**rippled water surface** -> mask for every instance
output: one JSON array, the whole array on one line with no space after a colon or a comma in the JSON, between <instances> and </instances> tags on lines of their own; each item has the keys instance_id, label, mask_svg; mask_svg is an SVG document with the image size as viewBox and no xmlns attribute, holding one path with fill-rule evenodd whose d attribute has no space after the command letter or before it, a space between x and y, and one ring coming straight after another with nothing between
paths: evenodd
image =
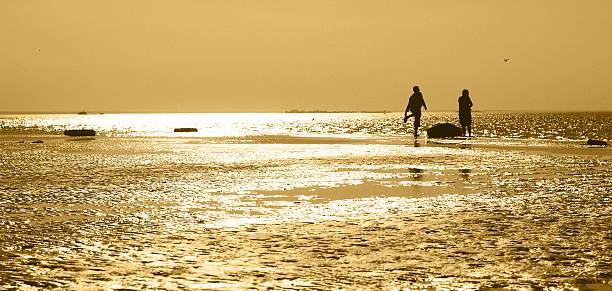
<instances>
[{"instance_id":1,"label":"rippled water surface","mask_svg":"<svg viewBox=\"0 0 612 291\"><path fill-rule=\"evenodd\" d=\"M272 113L210 113L206 114L106 114L84 115L0 115L0 134L59 134L66 129L88 128L97 130L101 136L153 136L174 137L182 135L172 132L175 127L191 127L198 128L200 132L181 134L188 137L209 137L281 135L301 136L324 135L339 136L404 136L411 127L399 122L402 118L402 113L314 113L294 114ZM556 139L582 140L589 138L608 139L612 137L612 112L552 113L535 113L475 112L474 117L475 134L481 137L501 138ZM457 112L434 112L424 114L422 120L423 129L441 121L457 123Z\"/></svg>"},{"instance_id":2,"label":"rippled water surface","mask_svg":"<svg viewBox=\"0 0 612 291\"><path fill-rule=\"evenodd\" d=\"M608 147L589 147L584 142L587 138L610 139L611 113L475 113L476 138L465 140L412 140L410 128L399 121L400 114L272 114L0 115L0 288L5 289L125 289L305 289L484 288L608 290L612 287L612 150ZM101 133L93 139L61 137L62 129L91 128ZM454 113L429 113L424 116L424 127L456 118ZM172 133L174 127L197 127L198 133Z\"/></svg>"}]
</instances>

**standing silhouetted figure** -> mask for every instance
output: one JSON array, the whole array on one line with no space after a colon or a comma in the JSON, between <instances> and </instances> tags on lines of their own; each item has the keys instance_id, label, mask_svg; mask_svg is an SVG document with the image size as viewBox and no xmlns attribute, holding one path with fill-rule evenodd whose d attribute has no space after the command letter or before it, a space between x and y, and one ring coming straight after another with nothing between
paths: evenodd
<instances>
[{"instance_id":1,"label":"standing silhouetted figure","mask_svg":"<svg viewBox=\"0 0 612 291\"><path fill-rule=\"evenodd\" d=\"M414 116L415 120L414 121L414 136L417 137L418 135L418 129L420 125L421 107L424 107L427 111L427 107L423 97L418 86L414 86L413 89L414 93L409 97L409 101L405 111L404 122L405 123L407 122L408 118ZM412 112L408 115L408 111Z\"/></svg>"},{"instance_id":2,"label":"standing silhouetted figure","mask_svg":"<svg viewBox=\"0 0 612 291\"><path fill-rule=\"evenodd\" d=\"M458 97L459 109L459 116L460 122L462 129L462 135L465 136L466 130L466 126L469 136L472 136L471 129L472 118L471 115L471 108L473 104L469 95L469 91L465 88L462 92L462 96Z\"/></svg>"}]
</instances>

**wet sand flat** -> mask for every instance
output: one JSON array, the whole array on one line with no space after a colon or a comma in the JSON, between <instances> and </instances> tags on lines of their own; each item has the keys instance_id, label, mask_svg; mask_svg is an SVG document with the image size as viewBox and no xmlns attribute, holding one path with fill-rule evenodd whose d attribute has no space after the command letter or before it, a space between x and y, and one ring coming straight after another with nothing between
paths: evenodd
<instances>
[{"instance_id":1,"label":"wet sand flat","mask_svg":"<svg viewBox=\"0 0 612 291\"><path fill-rule=\"evenodd\" d=\"M210 143L196 139L97 138L89 141L75 142L60 139L34 144L3 140L0 197L0 284L3 288L111 289L309 289L487 288L534 289L547 288L604 290L611 286L612 234L612 168L609 160L594 149L561 150L536 147L456 147L393 141L359 143L326 141L318 143L296 142Z\"/></svg>"}]
</instances>

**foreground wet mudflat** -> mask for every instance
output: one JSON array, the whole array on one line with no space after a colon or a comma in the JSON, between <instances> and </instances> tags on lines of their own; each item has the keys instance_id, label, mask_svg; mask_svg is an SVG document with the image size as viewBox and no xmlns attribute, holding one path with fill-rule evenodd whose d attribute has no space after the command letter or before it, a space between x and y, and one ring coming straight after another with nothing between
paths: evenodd
<instances>
[{"instance_id":1,"label":"foreground wet mudflat","mask_svg":"<svg viewBox=\"0 0 612 291\"><path fill-rule=\"evenodd\" d=\"M25 148L11 143L2 153L3 159L0 213L0 287L4 289L115 289L124 290L157 289L334 289L452 288L481 289L489 288L534 289L548 288L604 290L612 285L612 173L610 157L587 154L556 154L545 150L414 147L398 145L224 145L101 141L84 144L61 143Z\"/></svg>"},{"instance_id":2,"label":"foreground wet mudflat","mask_svg":"<svg viewBox=\"0 0 612 291\"><path fill-rule=\"evenodd\" d=\"M198 228L167 232L163 225L140 223L137 230L130 221L119 222L113 228L104 227L104 221L82 225L50 224L37 230L52 236L12 234L14 250L2 252L2 277L6 288L26 285L45 288L110 288L131 289L154 288L164 289L191 288L304 288L308 289L409 287L414 288L489 288L496 287L537 289L547 287L609 286L612 275L612 231L609 226L611 215L609 206L603 209L594 203L560 208L556 197L523 197L516 199L498 199L491 197L457 196L420 201L415 207L416 211L402 213L381 219L333 220L308 223L253 224L232 228ZM64 246L41 249L40 246L54 246L61 242ZM576 202L582 201L581 197L569 197ZM106 232L90 231L97 228Z\"/></svg>"}]
</instances>

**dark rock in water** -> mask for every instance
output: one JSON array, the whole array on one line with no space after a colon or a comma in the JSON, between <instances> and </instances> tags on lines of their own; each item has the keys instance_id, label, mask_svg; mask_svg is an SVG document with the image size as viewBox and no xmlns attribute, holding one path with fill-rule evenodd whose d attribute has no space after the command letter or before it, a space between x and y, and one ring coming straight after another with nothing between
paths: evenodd
<instances>
[{"instance_id":1,"label":"dark rock in water","mask_svg":"<svg viewBox=\"0 0 612 291\"><path fill-rule=\"evenodd\" d=\"M95 136L96 134L95 130L83 129L79 130L66 130L64 131L64 135L69 136Z\"/></svg>"},{"instance_id":2,"label":"dark rock in water","mask_svg":"<svg viewBox=\"0 0 612 291\"><path fill-rule=\"evenodd\" d=\"M198 132L198 129L196 128L176 128L175 127L174 132Z\"/></svg>"},{"instance_id":3,"label":"dark rock in water","mask_svg":"<svg viewBox=\"0 0 612 291\"><path fill-rule=\"evenodd\" d=\"M588 146L589 145L599 145L606 146L608 143L605 141L590 139L587 141Z\"/></svg>"},{"instance_id":4,"label":"dark rock in water","mask_svg":"<svg viewBox=\"0 0 612 291\"><path fill-rule=\"evenodd\" d=\"M39 144L44 142L41 140L34 140L36 141L32 141L32 143Z\"/></svg>"},{"instance_id":5,"label":"dark rock in water","mask_svg":"<svg viewBox=\"0 0 612 291\"><path fill-rule=\"evenodd\" d=\"M429 138L441 138L454 137L461 136L462 134L461 128L460 128L455 125L448 123L440 123L442 124L437 124L427 129L427 134Z\"/></svg>"}]
</instances>

